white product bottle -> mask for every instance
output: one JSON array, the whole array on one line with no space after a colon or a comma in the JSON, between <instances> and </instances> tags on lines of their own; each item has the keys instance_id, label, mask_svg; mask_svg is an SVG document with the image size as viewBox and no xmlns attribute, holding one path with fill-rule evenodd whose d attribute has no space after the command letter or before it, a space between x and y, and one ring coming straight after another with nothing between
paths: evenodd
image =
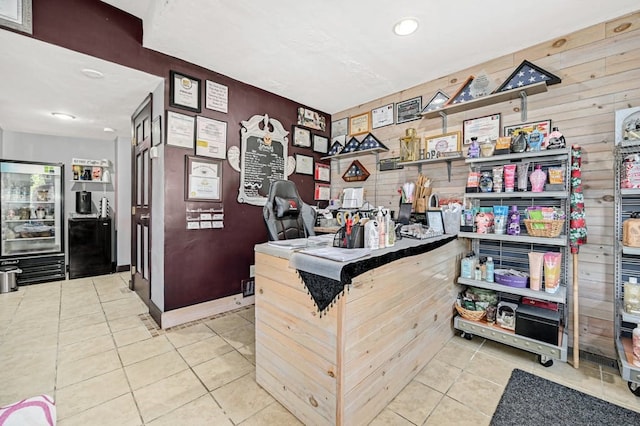
<instances>
[{"instance_id":1,"label":"white product bottle","mask_svg":"<svg viewBox=\"0 0 640 426\"><path fill-rule=\"evenodd\" d=\"M379 248L385 248L386 246L386 234L385 223L386 219L384 214L383 213L383 207L380 206L378 212L376 220L378 223L379 244Z\"/></svg>"},{"instance_id":2,"label":"white product bottle","mask_svg":"<svg viewBox=\"0 0 640 426\"><path fill-rule=\"evenodd\" d=\"M633 364L638 367L640 367L640 323L633 329L632 336L632 344L633 360Z\"/></svg>"},{"instance_id":3,"label":"white product bottle","mask_svg":"<svg viewBox=\"0 0 640 426\"><path fill-rule=\"evenodd\" d=\"M486 267L486 281L489 282L494 282L494 263L492 257L488 257L485 265Z\"/></svg>"}]
</instances>

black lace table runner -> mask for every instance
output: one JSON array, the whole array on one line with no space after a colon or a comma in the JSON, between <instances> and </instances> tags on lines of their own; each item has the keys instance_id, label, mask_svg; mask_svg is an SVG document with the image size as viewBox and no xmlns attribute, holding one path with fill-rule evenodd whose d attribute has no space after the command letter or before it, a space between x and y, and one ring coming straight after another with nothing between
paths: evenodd
<instances>
[{"instance_id":1,"label":"black lace table runner","mask_svg":"<svg viewBox=\"0 0 640 426\"><path fill-rule=\"evenodd\" d=\"M368 271L402 258L421 254L438 248L457 238L457 236L452 236L447 238L424 244L385 253L377 256L373 255L364 259L355 261L345 264L340 273L340 281L315 274L300 270L297 271L302 281L319 311L321 316L326 313L339 297L344 294L345 286L352 284L352 279Z\"/></svg>"}]
</instances>

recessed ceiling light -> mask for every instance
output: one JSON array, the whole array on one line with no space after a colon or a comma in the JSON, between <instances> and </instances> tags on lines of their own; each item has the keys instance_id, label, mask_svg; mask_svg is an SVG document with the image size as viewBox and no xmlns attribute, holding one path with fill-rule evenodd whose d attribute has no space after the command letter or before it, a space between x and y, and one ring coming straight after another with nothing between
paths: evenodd
<instances>
[{"instance_id":1,"label":"recessed ceiling light","mask_svg":"<svg viewBox=\"0 0 640 426\"><path fill-rule=\"evenodd\" d=\"M58 112L52 112L51 114L55 117L60 119L67 120L72 120L76 118L75 116L69 114Z\"/></svg>"},{"instance_id":2,"label":"recessed ceiling light","mask_svg":"<svg viewBox=\"0 0 640 426\"><path fill-rule=\"evenodd\" d=\"M417 30L419 24L416 18L403 18L393 26L393 31L396 35L403 36L409 35L413 33Z\"/></svg>"},{"instance_id":3,"label":"recessed ceiling light","mask_svg":"<svg viewBox=\"0 0 640 426\"><path fill-rule=\"evenodd\" d=\"M97 70L88 68L86 68L81 70L82 73L86 76L93 79L100 79L104 77L103 73Z\"/></svg>"},{"instance_id":4,"label":"recessed ceiling light","mask_svg":"<svg viewBox=\"0 0 640 426\"><path fill-rule=\"evenodd\" d=\"M112 133L116 130L110 127L106 127L102 130L104 130L104 132Z\"/></svg>"}]
</instances>

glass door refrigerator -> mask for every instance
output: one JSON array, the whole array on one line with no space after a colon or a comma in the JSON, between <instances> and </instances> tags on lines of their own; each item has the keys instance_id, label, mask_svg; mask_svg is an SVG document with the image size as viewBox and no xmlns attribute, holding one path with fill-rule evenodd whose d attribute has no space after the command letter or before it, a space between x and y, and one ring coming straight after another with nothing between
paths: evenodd
<instances>
[{"instance_id":1,"label":"glass door refrigerator","mask_svg":"<svg viewBox=\"0 0 640 426\"><path fill-rule=\"evenodd\" d=\"M2 233L0 244L0 266L16 266L23 271L15 277L18 285L25 285L48 281L64 280L66 276L63 225L64 190L63 185L64 165L6 160L0 160L0 220Z\"/></svg>"}]
</instances>

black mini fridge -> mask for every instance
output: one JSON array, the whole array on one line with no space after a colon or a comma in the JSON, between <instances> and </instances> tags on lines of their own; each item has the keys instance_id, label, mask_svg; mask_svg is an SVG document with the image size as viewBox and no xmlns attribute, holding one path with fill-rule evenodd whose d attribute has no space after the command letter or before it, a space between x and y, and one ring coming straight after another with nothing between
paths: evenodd
<instances>
[{"instance_id":1,"label":"black mini fridge","mask_svg":"<svg viewBox=\"0 0 640 426\"><path fill-rule=\"evenodd\" d=\"M69 250L69 279L109 274L113 271L112 261L111 226L111 218L70 218L68 222Z\"/></svg>"}]
</instances>

